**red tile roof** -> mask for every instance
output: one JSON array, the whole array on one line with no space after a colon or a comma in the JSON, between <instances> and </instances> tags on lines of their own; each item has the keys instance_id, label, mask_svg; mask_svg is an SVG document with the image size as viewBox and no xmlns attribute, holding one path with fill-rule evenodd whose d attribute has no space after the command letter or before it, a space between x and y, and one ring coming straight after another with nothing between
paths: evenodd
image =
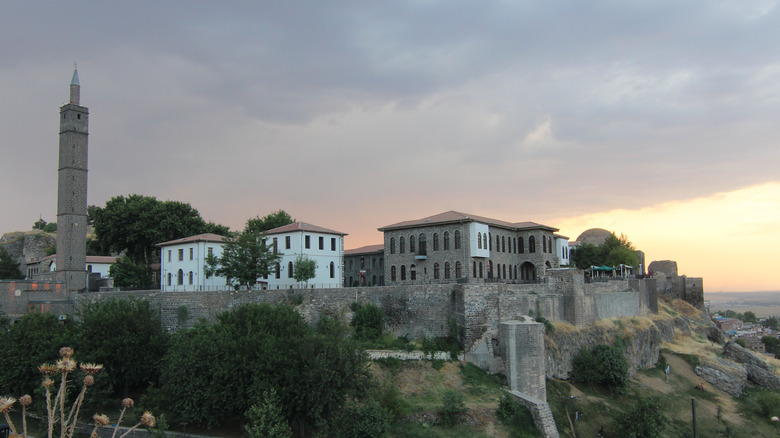
<instances>
[{"instance_id":1,"label":"red tile roof","mask_svg":"<svg viewBox=\"0 0 780 438\"><path fill-rule=\"evenodd\" d=\"M326 234L333 234L341 236L345 236L348 234L341 232L337 231L299 221L291 224L275 228L268 231L267 230L267 234L278 234L299 231L305 231Z\"/></svg>"},{"instance_id":2,"label":"red tile roof","mask_svg":"<svg viewBox=\"0 0 780 438\"><path fill-rule=\"evenodd\" d=\"M514 230L542 229L555 232L557 228L552 227L532 222L521 222L513 223L485 217L463 213L451 210L446 212L420 219L401 222L383 227L377 229L380 231L419 227L437 224L457 223L468 222L479 222L498 227Z\"/></svg>"},{"instance_id":3,"label":"red tile roof","mask_svg":"<svg viewBox=\"0 0 780 438\"><path fill-rule=\"evenodd\" d=\"M156 244L158 247L168 246L186 243L197 242L211 242L222 243L226 237L216 234L212 233L206 233L178 239Z\"/></svg>"},{"instance_id":4,"label":"red tile roof","mask_svg":"<svg viewBox=\"0 0 780 438\"><path fill-rule=\"evenodd\" d=\"M345 250L343 255L354 255L371 253L380 252L384 252L384 244L377 244L375 245L369 245L353 249Z\"/></svg>"}]
</instances>

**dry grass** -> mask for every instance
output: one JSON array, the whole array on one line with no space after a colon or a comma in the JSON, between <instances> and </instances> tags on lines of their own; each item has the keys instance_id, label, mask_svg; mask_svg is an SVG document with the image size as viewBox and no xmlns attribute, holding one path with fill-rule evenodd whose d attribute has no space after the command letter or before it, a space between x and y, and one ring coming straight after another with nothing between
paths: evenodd
<instances>
[{"instance_id":1,"label":"dry grass","mask_svg":"<svg viewBox=\"0 0 780 438\"><path fill-rule=\"evenodd\" d=\"M674 310L684 316L691 318L701 318L702 312L690 304L685 301L677 299L673 299L671 303Z\"/></svg>"}]
</instances>

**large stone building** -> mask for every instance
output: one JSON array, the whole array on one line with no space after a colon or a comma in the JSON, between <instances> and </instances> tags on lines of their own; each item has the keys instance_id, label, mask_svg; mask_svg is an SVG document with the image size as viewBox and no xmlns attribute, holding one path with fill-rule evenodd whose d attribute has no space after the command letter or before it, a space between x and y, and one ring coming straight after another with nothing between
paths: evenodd
<instances>
[{"instance_id":1,"label":"large stone building","mask_svg":"<svg viewBox=\"0 0 780 438\"><path fill-rule=\"evenodd\" d=\"M561 241L569 239L555 234L557 228L532 222L513 223L454 211L450 211L423 218L397 223L379 228L384 234L384 269L385 283L389 285L402 284L450 282L469 283L500 282L520 283L535 282L545 275L546 270L560 267L565 245Z\"/></svg>"},{"instance_id":2,"label":"large stone building","mask_svg":"<svg viewBox=\"0 0 780 438\"><path fill-rule=\"evenodd\" d=\"M369 286L384 286L384 245L378 244L376 245L371 245L344 251L344 287Z\"/></svg>"}]
</instances>

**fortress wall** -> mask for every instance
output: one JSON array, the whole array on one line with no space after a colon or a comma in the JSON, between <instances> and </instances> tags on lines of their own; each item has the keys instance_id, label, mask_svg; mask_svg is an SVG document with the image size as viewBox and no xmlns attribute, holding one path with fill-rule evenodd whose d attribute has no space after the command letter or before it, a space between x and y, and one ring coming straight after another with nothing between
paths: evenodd
<instances>
[{"instance_id":1,"label":"fortress wall","mask_svg":"<svg viewBox=\"0 0 780 438\"><path fill-rule=\"evenodd\" d=\"M67 314L73 314L75 309L62 284L54 281L2 280L0 284L0 310L12 320L20 318L25 314L34 312L43 313L50 313L58 315Z\"/></svg>"},{"instance_id":2,"label":"fortress wall","mask_svg":"<svg viewBox=\"0 0 780 438\"><path fill-rule=\"evenodd\" d=\"M614 318L636 316L641 303L640 294L633 292L613 292L609 293L597 293L594 295L596 311L598 319Z\"/></svg>"}]
</instances>

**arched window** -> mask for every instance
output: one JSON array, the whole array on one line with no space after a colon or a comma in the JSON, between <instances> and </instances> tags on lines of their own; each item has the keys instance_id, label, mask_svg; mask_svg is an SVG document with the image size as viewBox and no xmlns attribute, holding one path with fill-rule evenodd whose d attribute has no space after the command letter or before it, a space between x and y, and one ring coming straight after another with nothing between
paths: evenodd
<instances>
[{"instance_id":1,"label":"arched window","mask_svg":"<svg viewBox=\"0 0 780 438\"><path fill-rule=\"evenodd\" d=\"M410 264L410 280L415 281L416 279L416 267L413 263L411 266Z\"/></svg>"},{"instance_id":2,"label":"arched window","mask_svg":"<svg viewBox=\"0 0 780 438\"><path fill-rule=\"evenodd\" d=\"M421 255L427 255L427 241L426 236L423 232L419 235L418 246L418 254Z\"/></svg>"},{"instance_id":3,"label":"arched window","mask_svg":"<svg viewBox=\"0 0 780 438\"><path fill-rule=\"evenodd\" d=\"M482 236L481 232L479 232L477 237L478 249L481 249L482 247Z\"/></svg>"},{"instance_id":4,"label":"arched window","mask_svg":"<svg viewBox=\"0 0 780 438\"><path fill-rule=\"evenodd\" d=\"M517 254L518 250L517 249L517 238L513 238L513 253Z\"/></svg>"},{"instance_id":5,"label":"arched window","mask_svg":"<svg viewBox=\"0 0 780 438\"><path fill-rule=\"evenodd\" d=\"M503 265L502 268L502 275L503 279L505 279L507 278L507 274L506 265Z\"/></svg>"},{"instance_id":6,"label":"arched window","mask_svg":"<svg viewBox=\"0 0 780 438\"><path fill-rule=\"evenodd\" d=\"M518 240L518 245L519 253L524 253L525 249L524 248L524 239L521 237L519 237Z\"/></svg>"},{"instance_id":7,"label":"arched window","mask_svg":"<svg viewBox=\"0 0 780 438\"><path fill-rule=\"evenodd\" d=\"M534 236L530 236L528 240L529 240L528 246L529 244L529 253L535 253L535 238Z\"/></svg>"},{"instance_id":8,"label":"arched window","mask_svg":"<svg viewBox=\"0 0 780 438\"><path fill-rule=\"evenodd\" d=\"M487 250L488 248L488 237L487 233L486 233L482 235L483 242L482 247Z\"/></svg>"},{"instance_id":9,"label":"arched window","mask_svg":"<svg viewBox=\"0 0 780 438\"><path fill-rule=\"evenodd\" d=\"M433 236L433 251L438 251L439 249L439 237L438 233L434 233Z\"/></svg>"},{"instance_id":10,"label":"arched window","mask_svg":"<svg viewBox=\"0 0 780 438\"><path fill-rule=\"evenodd\" d=\"M500 238L497 234L496 239L496 252L500 252L501 250Z\"/></svg>"},{"instance_id":11,"label":"arched window","mask_svg":"<svg viewBox=\"0 0 780 438\"><path fill-rule=\"evenodd\" d=\"M552 237L548 236L548 243L549 253L553 253L553 246Z\"/></svg>"},{"instance_id":12,"label":"arched window","mask_svg":"<svg viewBox=\"0 0 780 438\"><path fill-rule=\"evenodd\" d=\"M400 238L399 236L399 253L403 254L404 252L405 254L405 239L402 235Z\"/></svg>"},{"instance_id":13,"label":"arched window","mask_svg":"<svg viewBox=\"0 0 780 438\"><path fill-rule=\"evenodd\" d=\"M412 235L409 238L409 243L410 253L414 253L413 254L416 252L415 237L416 236Z\"/></svg>"},{"instance_id":14,"label":"arched window","mask_svg":"<svg viewBox=\"0 0 780 438\"><path fill-rule=\"evenodd\" d=\"M405 265L401 265L400 271L400 277L401 281L405 281L406 279L406 269Z\"/></svg>"},{"instance_id":15,"label":"arched window","mask_svg":"<svg viewBox=\"0 0 780 438\"><path fill-rule=\"evenodd\" d=\"M193 283L193 272L191 271L189 271L188 276L188 284L192 285Z\"/></svg>"},{"instance_id":16,"label":"arched window","mask_svg":"<svg viewBox=\"0 0 780 438\"><path fill-rule=\"evenodd\" d=\"M396 270L396 266L394 265L392 266L391 267L391 281L394 282L396 281L396 274L397 276Z\"/></svg>"},{"instance_id":17,"label":"arched window","mask_svg":"<svg viewBox=\"0 0 780 438\"><path fill-rule=\"evenodd\" d=\"M169 273L167 275L167 285L170 286L172 285L172 275L173 274Z\"/></svg>"},{"instance_id":18,"label":"arched window","mask_svg":"<svg viewBox=\"0 0 780 438\"><path fill-rule=\"evenodd\" d=\"M517 280L518 278L518 267L516 264L514 267L514 279Z\"/></svg>"},{"instance_id":19,"label":"arched window","mask_svg":"<svg viewBox=\"0 0 780 438\"><path fill-rule=\"evenodd\" d=\"M501 237L502 247L502 252L506 252L506 240L505 236L503 236Z\"/></svg>"},{"instance_id":20,"label":"arched window","mask_svg":"<svg viewBox=\"0 0 780 438\"><path fill-rule=\"evenodd\" d=\"M459 230L456 230L454 233L454 245L455 249L460 249L461 247L461 234Z\"/></svg>"},{"instance_id":21,"label":"arched window","mask_svg":"<svg viewBox=\"0 0 780 438\"><path fill-rule=\"evenodd\" d=\"M376 275L373 275L372 278L372 284L370 285L375 286L377 285L377 279Z\"/></svg>"},{"instance_id":22,"label":"arched window","mask_svg":"<svg viewBox=\"0 0 780 438\"><path fill-rule=\"evenodd\" d=\"M444 242L443 243L443 248L445 251L450 249L449 235L449 231L445 231L443 237Z\"/></svg>"},{"instance_id":23,"label":"arched window","mask_svg":"<svg viewBox=\"0 0 780 438\"><path fill-rule=\"evenodd\" d=\"M335 266L334 262L330 262L329 266L329 270L330 278L335 278Z\"/></svg>"},{"instance_id":24,"label":"arched window","mask_svg":"<svg viewBox=\"0 0 780 438\"><path fill-rule=\"evenodd\" d=\"M472 277L475 278L477 277L477 272L476 261L473 261L472 272Z\"/></svg>"},{"instance_id":25,"label":"arched window","mask_svg":"<svg viewBox=\"0 0 780 438\"><path fill-rule=\"evenodd\" d=\"M179 269L177 273L177 284L179 285L183 285L184 281L184 274L182 269Z\"/></svg>"},{"instance_id":26,"label":"arched window","mask_svg":"<svg viewBox=\"0 0 780 438\"><path fill-rule=\"evenodd\" d=\"M491 252L492 250L492 245L493 243L492 238L492 234L490 233L488 233L488 248Z\"/></svg>"},{"instance_id":27,"label":"arched window","mask_svg":"<svg viewBox=\"0 0 780 438\"><path fill-rule=\"evenodd\" d=\"M444 277L445 279L449 279L450 277L450 264L449 262L445 262L444 269Z\"/></svg>"},{"instance_id":28,"label":"arched window","mask_svg":"<svg viewBox=\"0 0 780 438\"><path fill-rule=\"evenodd\" d=\"M456 278L460 278L463 276L462 267L462 263L459 261L456 262L455 271L455 276Z\"/></svg>"},{"instance_id":29,"label":"arched window","mask_svg":"<svg viewBox=\"0 0 780 438\"><path fill-rule=\"evenodd\" d=\"M280 263L276 263L275 270L275 278L279 279L281 274L280 275L280 270L281 268Z\"/></svg>"},{"instance_id":30,"label":"arched window","mask_svg":"<svg viewBox=\"0 0 780 438\"><path fill-rule=\"evenodd\" d=\"M389 252L390 250L390 254L395 254L395 241L394 237L391 237L389 243L390 247Z\"/></svg>"},{"instance_id":31,"label":"arched window","mask_svg":"<svg viewBox=\"0 0 780 438\"><path fill-rule=\"evenodd\" d=\"M434 274L434 279L437 280L440 278L440 274L439 269L440 271L440 267L439 263L434 263L434 271L433 276Z\"/></svg>"},{"instance_id":32,"label":"arched window","mask_svg":"<svg viewBox=\"0 0 780 438\"><path fill-rule=\"evenodd\" d=\"M479 262L479 278L483 278L483 263L481 262Z\"/></svg>"},{"instance_id":33,"label":"arched window","mask_svg":"<svg viewBox=\"0 0 780 438\"><path fill-rule=\"evenodd\" d=\"M543 245L542 252L545 253L547 252L547 238L544 236L542 236Z\"/></svg>"},{"instance_id":34,"label":"arched window","mask_svg":"<svg viewBox=\"0 0 780 438\"><path fill-rule=\"evenodd\" d=\"M493 278L494 276L494 268L492 260L490 260L488 261L487 272L487 277L489 278Z\"/></svg>"},{"instance_id":35,"label":"arched window","mask_svg":"<svg viewBox=\"0 0 780 438\"><path fill-rule=\"evenodd\" d=\"M291 261L289 262L288 263L288 278L293 278L293 262Z\"/></svg>"}]
</instances>

